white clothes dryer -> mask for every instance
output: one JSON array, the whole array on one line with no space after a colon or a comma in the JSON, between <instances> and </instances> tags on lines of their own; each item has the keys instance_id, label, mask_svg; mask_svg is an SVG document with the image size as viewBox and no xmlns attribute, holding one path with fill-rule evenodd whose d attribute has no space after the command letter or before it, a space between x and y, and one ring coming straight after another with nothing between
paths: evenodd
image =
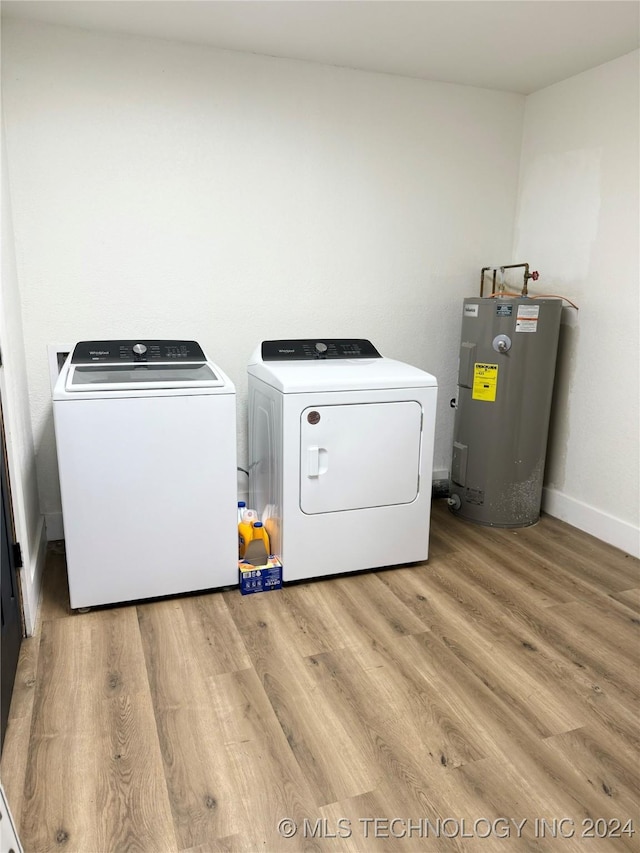
<instances>
[{"instance_id":1,"label":"white clothes dryer","mask_svg":"<svg viewBox=\"0 0 640 853\"><path fill-rule=\"evenodd\" d=\"M382 357L370 341L361 339L264 340L248 364L250 503L261 515L271 539L271 550L281 558L284 581L308 578L426 560L428 556L437 383L435 377L411 365Z\"/></svg>"},{"instance_id":2,"label":"white clothes dryer","mask_svg":"<svg viewBox=\"0 0 640 853\"><path fill-rule=\"evenodd\" d=\"M81 608L213 588L237 583L237 496L235 386L216 364L209 361L196 341L122 340L79 342L63 366L54 389L53 403L71 608Z\"/></svg>"}]
</instances>

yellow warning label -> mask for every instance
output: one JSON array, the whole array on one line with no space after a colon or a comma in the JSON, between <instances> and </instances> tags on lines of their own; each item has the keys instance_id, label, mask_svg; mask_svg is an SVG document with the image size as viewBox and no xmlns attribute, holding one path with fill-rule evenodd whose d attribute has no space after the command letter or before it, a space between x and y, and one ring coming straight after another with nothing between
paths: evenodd
<instances>
[{"instance_id":1,"label":"yellow warning label","mask_svg":"<svg viewBox=\"0 0 640 853\"><path fill-rule=\"evenodd\" d=\"M493 402L496 400L498 369L498 364L474 363L474 376L472 394L472 399Z\"/></svg>"}]
</instances>

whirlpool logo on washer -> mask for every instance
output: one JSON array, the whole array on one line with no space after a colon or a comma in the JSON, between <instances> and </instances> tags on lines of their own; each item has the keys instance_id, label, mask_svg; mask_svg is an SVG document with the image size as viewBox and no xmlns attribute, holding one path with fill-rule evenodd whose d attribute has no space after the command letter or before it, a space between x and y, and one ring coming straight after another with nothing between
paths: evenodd
<instances>
[{"instance_id":1,"label":"whirlpool logo on washer","mask_svg":"<svg viewBox=\"0 0 640 853\"><path fill-rule=\"evenodd\" d=\"M291 354L295 352L296 351L292 348L288 349L279 349L278 352L282 354Z\"/></svg>"},{"instance_id":2,"label":"whirlpool logo on washer","mask_svg":"<svg viewBox=\"0 0 640 853\"><path fill-rule=\"evenodd\" d=\"M109 355L109 351L105 351L101 350L102 351L89 351L89 355L94 356L98 356Z\"/></svg>"}]
</instances>

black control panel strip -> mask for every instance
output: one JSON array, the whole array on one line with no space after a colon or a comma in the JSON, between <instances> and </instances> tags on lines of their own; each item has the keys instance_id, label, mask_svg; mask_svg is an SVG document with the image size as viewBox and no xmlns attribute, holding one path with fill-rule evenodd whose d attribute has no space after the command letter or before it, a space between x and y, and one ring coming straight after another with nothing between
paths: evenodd
<instances>
[{"instance_id":1,"label":"black control panel strip","mask_svg":"<svg viewBox=\"0 0 640 853\"><path fill-rule=\"evenodd\" d=\"M380 354L369 340L362 339L294 339L292 340L285 340L263 341L261 349L262 361L272 361L335 359L359 359L382 358Z\"/></svg>"},{"instance_id":2,"label":"black control panel strip","mask_svg":"<svg viewBox=\"0 0 640 853\"><path fill-rule=\"evenodd\" d=\"M141 363L159 363L170 364L178 362L205 363L206 358L202 349L196 341L174 340L134 340L84 341L77 343L73 351L72 364L110 364Z\"/></svg>"}]
</instances>

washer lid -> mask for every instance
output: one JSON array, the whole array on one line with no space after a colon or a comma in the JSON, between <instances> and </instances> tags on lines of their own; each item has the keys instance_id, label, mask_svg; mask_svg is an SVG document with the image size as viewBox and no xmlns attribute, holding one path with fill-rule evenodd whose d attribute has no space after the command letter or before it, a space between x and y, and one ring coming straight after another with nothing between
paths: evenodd
<instances>
[{"instance_id":1,"label":"washer lid","mask_svg":"<svg viewBox=\"0 0 640 853\"><path fill-rule=\"evenodd\" d=\"M54 399L70 399L81 394L92 399L110 395L135 396L138 391L162 394L168 390L180 393L216 393L235 392L232 383L216 365L209 361L200 346L195 341L140 339L139 340L83 341L78 343L63 368L54 389Z\"/></svg>"},{"instance_id":2,"label":"washer lid","mask_svg":"<svg viewBox=\"0 0 640 853\"><path fill-rule=\"evenodd\" d=\"M373 358L312 360L305 360L285 362L279 361L260 362L248 365L248 373L283 393L301 393L311 391L340 391L437 387L437 379L428 373L405 363L382 357Z\"/></svg>"},{"instance_id":3,"label":"washer lid","mask_svg":"<svg viewBox=\"0 0 640 853\"><path fill-rule=\"evenodd\" d=\"M70 392L80 392L100 390L114 391L165 388L208 387L218 387L225 384L207 363L201 364L169 364L109 365L71 365L67 377L65 389Z\"/></svg>"}]
</instances>

